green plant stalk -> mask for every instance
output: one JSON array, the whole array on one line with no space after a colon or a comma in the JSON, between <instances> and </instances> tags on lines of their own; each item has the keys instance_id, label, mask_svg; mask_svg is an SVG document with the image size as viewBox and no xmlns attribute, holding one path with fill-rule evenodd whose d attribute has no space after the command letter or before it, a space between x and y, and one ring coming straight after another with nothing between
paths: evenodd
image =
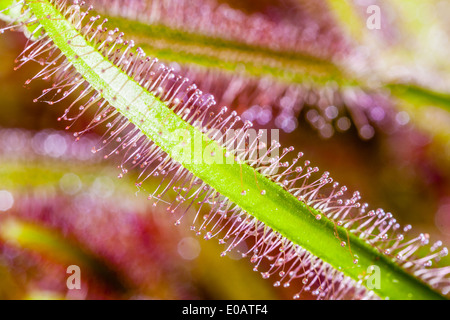
<instances>
[{"instance_id":1,"label":"green plant stalk","mask_svg":"<svg viewBox=\"0 0 450 320\"><path fill-rule=\"evenodd\" d=\"M450 112L450 94L440 92L436 92L431 90L414 85L406 84L391 84L387 86L387 87L396 98L400 99L417 106L435 106L447 111Z\"/></svg>"},{"instance_id":2,"label":"green plant stalk","mask_svg":"<svg viewBox=\"0 0 450 320\"><path fill-rule=\"evenodd\" d=\"M271 50L267 48L249 45L237 42L171 28L164 25L153 25L107 14L106 16L111 24L117 27L123 32L133 38L137 46L141 47L146 53L168 62L176 62L184 65L193 66L206 70L216 70L228 73L233 73L239 69L243 76L250 78L270 77L278 82L288 84L315 84L319 88L327 83L334 82L343 87L356 87L369 88L363 79L354 77L343 70L339 65L326 60L315 57L293 52ZM424 104L435 103L436 106L448 111L450 110L450 95L438 92L412 84L404 84L386 83L382 86L391 91L394 98L405 99L415 96ZM339 16L339 21L346 24L342 27L348 29L353 38L359 39L361 29L366 27L348 4L329 1L334 13Z\"/></svg>"},{"instance_id":3,"label":"green plant stalk","mask_svg":"<svg viewBox=\"0 0 450 320\"><path fill-rule=\"evenodd\" d=\"M131 35L137 46L141 47L146 53L166 61L173 61L186 65L192 65L204 69L220 70L231 74L239 68L245 76L258 78L268 76L282 83L291 84L299 84L312 82L323 85L331 81L336 82L340 85L358 85L357 81L344 75L335 64L315 57L297 53L281 51L277 51L262 47L248 45L232 41L174 29L163 25L150 25L120 17L106 15L110 23L126 34Z\"/></svg>"},{"instance_id":4,"label":"green plant stalk","mask_svg":"<svg viewBox=\"0 0 450 320\"><path fill-rule=\"evenodd\" d=\"M28 224L19 219L6 220L0 227L0 239L12 241L27 250L40 253L44 256L66 265L73 264L75 260L83 270L86 265L89 271L105 283L109 285L119 283L113 276L103 260L97 257L94 253L80 250L78 243L61 236L58 232L32 224ZM67 172L71 172L76 165L78 175L84 186L92 185L100 173L104 175L113 174L114 168L106 170L104 166L63 161L49 161L49 159L42 159L35 161L22 161L1 159L0 174L1 188L11 191L19 202L22 196L29 195L30 189L46 189L53 190L58 189L60 180ZM247 299L251 297L258 297L254 299L272 300L277 297L266 284L259 282L254 273L243 260L239 261L228 259L223 259L217 255L218 243L206 242L202 246L201 254L192 271L203 283L213 282L215 285L204 285L214 291L215 295L224 299ZM116 194L127 194L131 195L137 190L131 183L136 177L126 176L115 184ZM227 273L227 279L221 278L221 273L216 274L217 269ZM3 286L6 276L2 272L0 265L0 275ZM237 293L235 286L239 283ZM150 183L156 183L156 179ZM125 289L132 289L130 286Z\"/></svg>"},{"instance_id":5,"label":"green plant stalk","mask_svg":"<svg viewBox=\"0 0 450 320\"><path fill-rule=\"evenodd\" d=\"M4 241L11 241L25 249L37 252L58 263L69 264L76 260L80 265L97 279L122 294L128 290L127 285L121 282L119 275L106 264L104 260L91 252L81 247L80 244L72 239L65 239L56 231L48 228L25 222L15 218L10 218L2 222L0 229L0 238Z\"/></svg>"},{"instance_id":6,"label":"green plant stalk","mask_svg":"<svg viewBox=\"0 0 450 320\"><path fill-rule=\"evenodd\" d=\"M174 136L181 129L188 133L187 143L191 143L190 138L203 133L184 121L156 97L144 89L99 53L61 14L49 1L27 1L28 6L44 28L46 33L77 70L92 87L102 93L103 97L123 115L176 161L210 186L266 225L357 281L367 270L369 266L376 264L381 269L381 284L379 289L373 289L381 298L398 299L440 299L444 298L423 282L406 272L393 261L353 234L348 234L345 229L337 226L324 216L319 221L314 217L320 213L298 200L291 194L276 183L258 173L251 167L244 164L192 163L190 156L177 151L178 139ZM335 235L335 229L340 239L347 239L354 256L352 257L347 247L343 248ZM203 140L209 145L225 153L225 149L213 141L204 136ZM194 153L194 157L201 157L205 148ZM357 265L353 263L353 257L358 259ZM265 190L267 194L261 195L260 190ZM244 188L246 195L240 194Z\"/></svg>"}]
</instances>

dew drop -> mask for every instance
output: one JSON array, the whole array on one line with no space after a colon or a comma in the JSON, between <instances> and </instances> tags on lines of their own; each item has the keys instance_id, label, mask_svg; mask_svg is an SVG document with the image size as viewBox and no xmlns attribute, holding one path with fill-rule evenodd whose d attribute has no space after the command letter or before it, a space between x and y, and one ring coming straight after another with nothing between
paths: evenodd
<instances>
[{"instance_id":1,"label":"dew drop","mask_svg":"<svg viewBox=\"0 0 450 320\"><path fill-rule=\"evenodd\" d=\"M204 237L205 240L210 240L211 239L213 235L212 236L212 232L207 232Z\"/></svg>"}]
</instances>

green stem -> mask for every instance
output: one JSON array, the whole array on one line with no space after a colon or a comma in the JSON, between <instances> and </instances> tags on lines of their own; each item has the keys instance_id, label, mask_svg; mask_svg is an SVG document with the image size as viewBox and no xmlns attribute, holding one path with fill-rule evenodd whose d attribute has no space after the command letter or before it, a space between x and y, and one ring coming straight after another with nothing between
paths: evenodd
<instances>
[{"instance_id":1,"label":"green stem","mask_svg":"<svg viewBox=\"0 0 450 320\"><path fill-rule=\"evenodd\" d=\"M298 53L272 50L267 48L249 45L227 40L174 29L163 25L149 25L141 22L128 20L124 18L107 15L109 22L127 35L131 35L137 46L141 47L148 55L155 56L165 61L174 61L181 64L195 66L201 69L209 69L223 71L227 73L233 73L240 69L243 76L259 78L268 76L282 83L290 84L315 83L323 85L331 81L337 82L341 85L358 85L357 81L344 76L337 66L326 60Z\"/></svg>"},{"instance_id":2,"label":"green stem","mask_svg":"<svg viewBox=\"0 0 450 320\"><path fill-rule=\"evenodd\" d=\"M449 112L450 112L450 94L447 93L437 92L424 88L420 87L416 85L406 84L390 84L386 86L396 98L403 100L414 105L421 106L428 106L432 105L440 108Z\"/></svg>"},{"instance_id":3,"label":"green stem","mask_svg":"<svg viewBox=\"0 0 450 320\"><path fill-rule=\"evenodd\" d=\"M373 289L380 297L394 299L439 299L444 298L427 285L404 270L388 257L384 255L361 239L335 224L324 216L318 221L315 216L320 213L299 200L279 185L256 171L248 165L236 163L230 164L213 163L209 164L192 162L190 154L178 152L178 129L186 132L187 144L191 144L193 137L200 135L207 144L224 153L225 149L212 140L203 135L199 130L184 121L156 97L142 87L98 52L49 1L27 1L28 6L44 28L47 35L92 87L103 95L106 100L164 151L196 176L244 210L294 243L299 245L335 268L357 281L360 275L364 274L371 265L377 265L381 271L381 285L379 289ZM201 150L194 151L194 158L204 155L204 146ZM348 240L348 245L344 249L337 238ZM261 194L260 190L266 190L265 196ZM356 256L358 260L356 265L353 261ZM245 195L240 194L242 190L246 191ZM347 247L351 247L352 255Z\"/></svg>"}]
</instances>

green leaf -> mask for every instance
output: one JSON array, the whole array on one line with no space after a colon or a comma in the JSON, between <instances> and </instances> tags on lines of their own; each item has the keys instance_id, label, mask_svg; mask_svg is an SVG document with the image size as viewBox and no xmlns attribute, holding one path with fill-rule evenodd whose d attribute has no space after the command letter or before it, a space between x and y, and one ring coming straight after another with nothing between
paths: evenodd
<instances>
[{"instance_id":1,"label":"green leaf","mask_svg":"<svg viewBox=\"0 0 450 320\"><path fill-rule=\"evenodd\" d=\"M385 255L362 239L351 233L328 218L321 212L299 200L284 188L245 163L234 162L233 164L215 163L208 164L192 162L191 155L178 152L177 147L179 143L177 132L182 129L186 134L188 145L195 136L201 136L205 143L225 155L227 150L209 138L197 128L184 121L157 97L145 89L101 54L49 1L26 1L27 5L43 27L46 34L89 84L97 91L117 110L172 158L214 189L267 226L356 281L375 263L381 270L381 286L373 290L379 297L393 299L442 299L442 295L437 292L402 268L391 258ZM194 157L201 157L205 152L206 145L195 152ZM339 239L347 239L347 247L342 247ZM261 190L265 190L265 194L261 194Z\"/></svg>"}]
</instances>

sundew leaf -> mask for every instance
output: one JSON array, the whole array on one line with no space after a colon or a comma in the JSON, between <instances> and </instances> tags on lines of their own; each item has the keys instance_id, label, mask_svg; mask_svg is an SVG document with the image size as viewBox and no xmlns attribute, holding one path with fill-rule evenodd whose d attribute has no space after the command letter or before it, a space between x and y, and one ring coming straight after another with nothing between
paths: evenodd
<instances>
[{"instance_id":1,"label":"sundew leaf","mask_svg":"<svg viewBox=\"0 0 450 320\"><path fill-rule=\"evenodd\" d=\"M9 192L13 197L13 206L0 217L0 244L9 248L1 254L0 272L4 277L0 292L1 297L42 299L43 289L50 290L53 294L47 298L64 298L66 288L54 287L55 291L49 289L46 277L52 278L51 284L66 283L65 271L60 273L57 280L51 268L61 269L74 264L81 268L83 289L89 288L87 298L131 298L137 294L146 297L162 299L201 298L204 291L215 299L273 299L278 298L268 282L262 280L249 268L246 260L223 259L216 254L220 246L214 242L204 242L198 247L199 255L193 260L182 251L190 252L190 244L199 242L184 227L174 231L170 219L164 219L165 212L161 212L142 197L136 197L136 187L131 183L137 178L131 174L120 180L112 181L117 171L89 151L96 138L93 134L85 137L72 144L73 136L66 132L54 130L29 131L20 129L0 129L0 193ZM19 279L21 274L34 267L45 274L35 289L31 291L18 281L16 290L10 278ZM34 272L28 283L41 276L39 272ZM48 147L56 141L60 142L57 149ZM148 182L148 188L153 188L158 180ZM187 269L192 273L189 277L182 276ZM19 253L22 259L9 259ZM200 295L196 295L196 287L201 289ZM188 239L188 244L177 248ZM104 286L110 290L103 292ZM221 277L226 271L227 277ZM135 229L146 231L141 233Z\"/></svg>"},{"instance_id":2,"label":"sundew leaf","mask_svg":"<svg viewBox=\"0 0 450 320\"><path fill-rule=\"evenodd\" d=\"M159 2L116 0L108 3L99 0L90 2L98 6L98 10L106 15L110 22L128 35L147 53L175 66L183 74L195 82L199 87L213 94L220 105L240 106L244 104L252 107L242 114L243 118L265 126L270 120L279 128L289 132L295 129L300 113L324 139L331 137L335 131L347 131L351 119L361 138L368 140L376 134L372 126L378 130L392 132L405 125L398 119L398 91L390 90L392 81L370 59L378 61L389 61L392 49L377 58L377 53L370 55L366 64L374 67L359 74L352 66L353 61L360 61L360 51L376 43L389 48L379 34L366 28L366 18L355 4L329 2L315 5L320 7L320 15L314 22L324 20L346 35L336 40L343 48L337 51L332 59L316 54L305 45L296 51L280 48L274 49L255 40L249 44L239 40L220 37L217 25L226 25L226 18L212 18L220 15L221 7L214 7L214 1L206 1L201 5L208 8L207 13L211 31L189 19L173 22L164 18L164 12L188 10L189 5L182 1L176 5ZM302 1L297 1L304 15L316 15L317 8L303 5ZM316 36L317 42L330 36L321 30ZM421 129L422 117L412 117ZM374 116L374 111L381 108L383 116ZM328 45L323 51L332 52L332 45ZM380 83L378 87L368 84L375 80ZM247 15L248 20L256 19L251 15ZM349 34L353 39L345 41ZM395 51L401 52L397 45ZM302 32L302 25L297 28ZM229 9L230 13L237 10Z\"/></svg>"},{"instance_id":3,"label":"sundew leaf","mask_svg":"<svg viewBox=\"0 0 450 320\"><path fill-rule=\"evenodd\" d=\"M30 44L21 55L21 61L39 60L44 68L35 78L56 75L54 85L39 98L51 104L64 99L83 84L83 91L66 110L60 120L76 120L89 109L96 109L94 118L86 130L76 133L77 138L90 128L106 123L107 133L102 147L92 150L96 152L116 141L117 145L106 157L119 152L124 156L120 166L124 175L132 167L142 168L137 184L140 188L149 176L159 176L162 184L148 197L156 204L161 203L164 196L174 191L177 198L166 207L173 214L179 213L176 225L183 218L187 219L190 207L196 208L191 228L208 240L216 236L224 237L218 241L226 245L224 256L242 241L252 238L255 244L243 256L250 255L256 271L263 267L262 278L278 278L274 285L290 286L295 283L301 287L294 298L299 298L305 290L320 298L373 298L377 296L392 299L442 299L449 289L448 267L432 268L432 261L449 253L439 242L432 245L428 256L416 257L415 252L430 241L425 233L407 240L404 235L411 227L401 228L392 215L380 209L367 211L368 205L360 202L360 193L355 191L350 199L343 198L347 188L333 181L328 172L320 173L306 161L299 166L303 154L299 152L292 162L282 162L293 153L293 147L285 148L279 158L271 155L279 145L276 141L266 153L255 158L251 156L261 148L262 132L246 145L252 124L248 122L242 123L236 113L223 108L217 113L213 113L215 103L212 96L201 92L191 83L156 61L146 57L140 49L133 51L134 41L127 41L119 31L108 31L98 17L87 18L78 5L68 6L66 1L19 1L17 5L23 5L23 14L17 18L20 26L36 25L32 36L39 36L39 41ZM366 279L375 264L381 272L380 284L373 287ZM74 104L84 99L77 116L70 115ZM203 205L211 208L202 221L197 217ZM232 131L236 132L224 142L221 138ZM199 148L195 148L196 138L200 138ZM187 149L180 149L180 145L194 146ZM266 154L273 156L266 162Z\"/></svg>"},{"instance_id":4,"label":"sundew leaf","mask_svg":"<svg viewBox=\"0 0 450 320\"><path fill-rule=\"evenodd\" d=\"M274 25L259 15L248 15L246 23L236 9L227 9L231 12L222 13L222 6L214 7L214 0L194 4L184 1L174 4L159 2L116 0L108 3L101 1L91 1L116 26L134 39L135 43L147 53L175 66L184 75L192 80L203 90L212 93L220 105L239 106L243 104L255 107L242 114L243 119L266 125L269 120L277 127L287 132L293 131L298 124L298 118L301 114L323 138L330 138L337 131L348 131L351 120L362 139L368 140L374 136L373 126L382 130L396 126L394 111L383 96L365 84L365 80L346 70L342 64L344 58L352 59L349 46L337 35L323 26L314 26L317 22L311 20L310 5L303 9L301 26L287 25L285 29L273 31L259 24ZM174 23L164 18L164 12L188 10L206 10L204 21L208 21L208 26L198 25L194 16ZM233 37L221 37L221 25L230 25L227 16L239 15L232 28L241 31ZM385 118L377 119L370 116L370 111L375 107L384 109ZM259 28L270 34L246 40L242 35L248 33L258 33ZM294 34L286 42L293 44L283 46L281 39L285 34ZM326 20L328 12L324 12L320 20ZM276 44L267 43L266 38L272 39ZM320 30L308 36L313 28ZM258 120L258 113L267 115ZM305 13L309 24L304 25Z\"/></svg>"}]
</instances>

